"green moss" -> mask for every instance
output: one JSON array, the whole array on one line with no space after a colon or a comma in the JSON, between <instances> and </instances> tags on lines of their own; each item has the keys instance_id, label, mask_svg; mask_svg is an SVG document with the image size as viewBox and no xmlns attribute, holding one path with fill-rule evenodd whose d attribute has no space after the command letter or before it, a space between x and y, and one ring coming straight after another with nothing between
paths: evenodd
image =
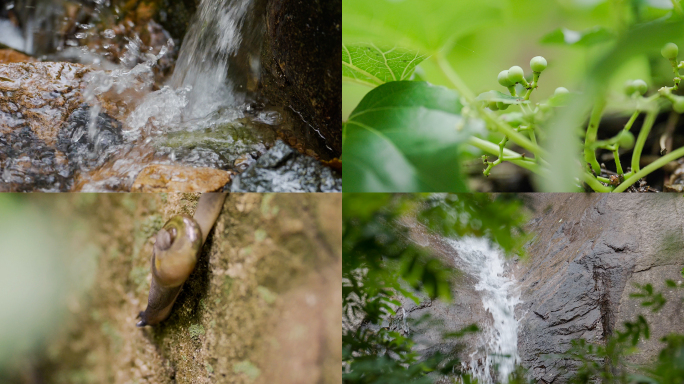
<instances>
[{"instance_id":1,"label":"green moss","mask_svg":"<svg viewBox=\"0 0 684 384\"><path fill-rule=\"evenodd\" d=\"M199 336L204 335L205 335L205 330L203 326L198 324L192 324L188 329L189 333L192 338L199 338Z\"/></svg>"},{"instance_id":2,"label":"green moss","mask_svg":"<svg viewBox=\"0 0 684 384\"><path fill-rule=\"evenodd\" d=\"M135 259L137 258L142 247L149 238L156 234L158 230L162 228L164 224L163 218L161 214L153 214L148 216L144 219L136 223L135 228L133 250L131 257Z\"/></svg>"},{"instance_id":3,"label":"green moss","mask_svg":"<svg viewBox=\"0 0 684 384\"><path fill-rule=\"evenodd\" d=\"M263 286L257 286L257 291L264 301L270 304L274 303L277 297L277 295L269 290L269 289Z\"/></svg>"},{"instance_id":4,"label":"green moss","mask_svg":"<svg viewBox=\"0 0 684 384\"><path fill-rule=\"evenodd\" d=\"M260 375L260 371L258 367L257 367L249 361L245 359L245 361L240 362L233 365L233 371L236 373L243 373L249 378L253 381Z\"/></svg>"},{"instance_id":5,"label":"green moss","mask_svg":"<svg viewBox=\"0 0 684 384\"><path fill-rule=\"evenodd\" d=\"M280 209L278 206L271 206L270 204L273 199L276 195L274 193L270 193L263 196L260 209L263 216L267 217L276 216Z\"/></svg>"},{"instance_id":6,"label":"green moss","mask_svg":"<svg viewBox=\"0 0 684 384\"><path fill-rule=\"evenodd\" d=\"M214 370L213 366L207 363L205 365L206 372L210 374L214 372Z\"/></svg>"},{"instance_id":7,"label":"green moss","mask_svg":"<svg viewBox=\"0 0 684 384\"><path fill-rule=\"evenodd\" d=\"M223 291L226 296L227 296L230 294L234 281L234 279L229 276L225 276L225 278L223 284Z\"/></svg>"},{"instance_id":8,"label":"green moss","mask_svg":"<svg viewBox=\"0 0 684 384\"><path fill-rule=\"evenodd\" d=\"M267 234L265 230L261 229L257 229L254 234L254 235L256 242L260 242L264 240L267 236Z\"/></svg>"},{"instance_id":9,"label":"green moss","mask_svg":"<svg viewBox=\"0 0 684 384\"><path fill-rule=\"evenodd\" d=\"M133 267L129 274L129 278L136 287L136 292L144 292L147 288L147 283L146 279L149 272L149 267Z\"/></svg>"},{"instance_id":10,"label":"green moss","mask_svg":"<svg viewBox=\"0 0 684 384\"><path fill-rule=\"evenodd\" d=\"M121 205L128 211L132 214L136 211L139 200L139 198L131 195L129 194L125 194L124 198L121 199Z\"/></svg>"},{"instance_id":11,"label":"green moss","mask_svg":"<svg viewBox=\"0 0 684 384\"><path fill-rule=\"evenodd\" d=\"M153 145L157 148L171 148L177 152L190 151L196 148L204 148L213 151L230 162L247 153L262 150L264 145L270 146L275 140L275 135L270 128L253 125L249 122L235 122L221 125L215 128L202 129L194 131L182 131L166 134Z\"/></svg>"},{"instance_id":12,"label":"green moss","mask_svg":"<svg viewBox=\"0 0 684 384\"><path fill-rule=\"evenodd\" d=\"M80 369L76 370L69 371L67 382L75 384L80 384L93 383L96 381L92 374L85 369Z\"/></svg>"},{"instance_id":13,"label":"green moss","mask_svg":"<svg viewBox=\"0 0 684 384\"><path fill-rule=\"evenodd\" d=\"M120 334L110 323L105 321L101 326L101 332L108 337L115 351L119 351L123 342L123 339Z\"/></svg>"},{"instance_id":14,"label":"green moss","mask_svg":"<svg viewBox=\"0 0 684 384\"><path fill-rule=\"evenodd\" d=\"M160 229L161 229L164 224L163 217L159 214L153 214L148 216L144 219L140 225L139 230L142 236L146 239L150 237L156 233Z\"/></svg>"},{"instance_id":15,"label":"green moss","mask_svg":"<svg viewBox=\"0 0 684 384\"><path fill-rule=\"evenodd\" d=\"M90 208L96 202L97 198L97 194L93 193L83 193L79 198L74 200L74 204L75 204L77 208L81 209L85 208L86 209Z\"/></svg>"},{"instance_id":16,"label":"green moss","mask_svg":"<svg viewBox=\"0 0 684 384\"><path fill-rule=\"evenodd\" d=\"M90 312L91 319L95 321L95 322L99 322L101 320L101 316L100 312L96 309L95 309Z\"/></svg>"}]
</instances>

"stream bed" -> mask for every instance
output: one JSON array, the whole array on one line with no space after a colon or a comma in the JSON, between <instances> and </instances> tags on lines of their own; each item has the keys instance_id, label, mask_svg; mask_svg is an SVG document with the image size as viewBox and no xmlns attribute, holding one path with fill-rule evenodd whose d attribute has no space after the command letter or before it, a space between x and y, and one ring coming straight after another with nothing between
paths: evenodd
<instances>
[{"instance_id":1,"label":"stream bed","mask_svg":"<svg viewBox=\"0 0 684 384\"><path fill-rule=\"evenodd\" d=\"M168 31L170 10L145 8L142 2L134 9L126 9L132 2L104 1L89 2L39 0L7 3L0 14L0 44L18 51L0 50L22 56L13 63L0 63L0 191L82 191L95 192L118 191L182 191L341 192L341 168L333 142L291 105L272 103L261 94L261 49L266 30L266 10L272 2L259 0L205 1L198 2L184 34L179 36L178 28Z\"/></svg>"}]
</instances>

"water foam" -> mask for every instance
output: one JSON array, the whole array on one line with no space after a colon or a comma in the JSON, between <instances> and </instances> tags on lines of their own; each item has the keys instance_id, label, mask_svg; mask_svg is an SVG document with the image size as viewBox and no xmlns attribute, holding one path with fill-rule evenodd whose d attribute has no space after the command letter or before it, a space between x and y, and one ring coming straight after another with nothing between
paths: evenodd
<instances>
[{"instance_id":1,"label":"water foam","mask_svg":"<svg viewBox=\"0 0 684 384\"><path fill-rule=\"evenodd\" d=\"M475 289L481 293L483 308L492 315L493 323L484 330L483 336L484 356L476 352L471 356L471 360L463 367L482 384L491 384L496 382L507 383L509 374L513 372L517 363L520 359L517 348L517 338L518 322L515 318L515 305L521 302L515 280L506 273L505 262L502 251L498 247L491 245L488 239L469 237L465 237L457 240L446 239L447 243L456 251L455 261L460 268L478 280ZM498 372L498 377L493 377L493 370Z\"/></svg>"}]
</instances>

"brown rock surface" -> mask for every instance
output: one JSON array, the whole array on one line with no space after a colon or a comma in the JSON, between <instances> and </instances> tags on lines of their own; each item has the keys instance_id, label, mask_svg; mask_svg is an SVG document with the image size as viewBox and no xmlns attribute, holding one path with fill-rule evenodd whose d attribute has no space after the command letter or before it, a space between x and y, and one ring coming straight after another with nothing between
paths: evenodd
<instances>
[{"instance_id":1,"label":"brown rock surface","mask_svg":"<svg viewBox=\"0 0 684 384\"><path fill-rule=\"evenodd\" d=\"M87 67L79 64L39 62L41 63L20 63L0 64L0 133L7 133L17 127L28 124L35 135L51 147L56 146L56 138L61 125L65 123L70 113L84 101L81 92L85 86L82 80L84 75L91 70Z\"/></svg>"},{"instance_id":2,"label":"brown rock surface","mask_svg":"<svg viewBox=\"0 0 684 384\"><path fill-rule=\"evenodd\" d=\"M82 219L80 236L93 252L93 264L87 279L94 282L82 295L70 296L67 321L53 321L53 334L39 351L32 355L20 373L36 382L53 383L267 383L336 384L341 382L340 356L341 292L341 194L229 194L215 226L205 244L196 268L184 286L168 319L154 327L136 328L136 316L147 304L150 276L151 238L167 219L177 214L194 214L198 194L59 194L45 206L61 219L77 215Z\"/></svg>"},{"instance_id":3,"label":"brown rock surface","mask_svg":"<svg viewBox=\"0 0 684 384\"><path fill-rule=\"evenodd\" d=\"M132 192L164 192L168 191L181 192L207 192L218 191L230 181L231 177L231 172L206 167L200 168L187 167L174 165L168 165L152 164L143 169L137 177L131 189Z\"/></svg>"},{"instance_id":4,"label":"brown rock surface","mask_svg":"<svg viewBox=\"0 0 684 384\"><path fill-rule=\"evenodd\" d=\"M11 49L0 49L0 64L24 62L32 62L36 60L29 56Z\"/></svg>"}]
</instances>

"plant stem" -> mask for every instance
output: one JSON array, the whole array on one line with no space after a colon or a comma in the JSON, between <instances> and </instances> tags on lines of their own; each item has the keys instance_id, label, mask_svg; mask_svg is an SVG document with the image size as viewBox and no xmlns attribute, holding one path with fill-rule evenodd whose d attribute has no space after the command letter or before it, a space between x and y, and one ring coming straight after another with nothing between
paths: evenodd
<instances>
[{"instance_id":1,"label":"plant stem","mask_svg":"<svg viewBox=\"0 0 684 384\"><path fill-rule=\"evenodd\" d=\"M610 192L613 190L611 187L605 186L598 181L595 177L586 171L584 171L583 174L584 181L595 191L598 192L604 192L602 193Z\"/></svg>"},{"instance_id":2,"label":"plant stem","mask_svg":"<svg viewBox=\"0 0 684 384\"><path fill-rule=\"evenodd\" d=\"M528 150L533 153L537 157L547 157L548 153L540 147L532 142L516 131L509 125L500 119L491 112L487 111L482 108L481 113L485 120L496 127L499 131L509 137L509 139L523 148Z\"/></svg>"},{"instance_id":3,"label":"plant stem","mask_svg":"<svg viewBox=\"0 0 684 384\"><path fill-rule=\"evenodd\" d=\"M532 92L537 86L540 73L541 72L534 72L533 76L533 80L526 92L524 98L525 100L529 100L530 97Z\"/></svg>"},{"instance_id":4,"label":"plant stem","mask_svg":"<svg viewBox=\"0 0 684 384\"><path fill-rule=\"evenodd\" d=\"M641 153L644 145L652 127L654 122L657 115L657 111L648 111L643 125L639 133L632 156L632 172L638 173L640 168L639 165Z\"/></svg>"},{"instance_id":5,"label":"plant stem","mask_svg":"<svg viewBox=\"0 0 684 384\"><path fill-rule=\"evenodd\" d=\"M499 148L497 144L472 136L468 139L467 143L484 151L485 152L495 155L499 155ZM512 159L510 162L538 174L543 174L544 172L543 168L529 160L518 160ZM502 153L504 154L506 160L509 158L522 157L522 155L514 151L504 148Z\"/></svg>"},{"instance_id":6,"label":"plant stem","mask_svg":"<svg viewBox=\"0 0 684 384\"><path fill-rule=\"evenodd\" d=\"M613 151L616 167L617 173L621 175L622 174L624 174L619 157L619 152L617 148Z\"/></svg>"},{"instance_id":7,"label":"plant stem","mask_svg":"<svg viewBox=\"0 0 684 384\"><path fill-rule=\"evenodd\" d=\"M438 52L434 57L439 67L456 89L469 103L474 104L475 96L473 93L454 70L451 66L442 52Z\"/></svg>"},{"instance_id":8,"label":"plant stem","mask_svg":"<svg viewBox=\"0 0 684 384\"><path fill-rule=\"evenodd\" d=\"M498 146L499 146L498 158L493 162L489 163L487 167L483 172L484 176L489 176L490 170L495 166L501 163L504 159L503 151L508 140L508 136L504 136L504 137Z\"/></svg>"},{"instance_id":9,"label":"plant stem","mask_svg":"<svg viewBox=\"0 0 684 384\"><path fill-rule=\"evenodd\" d=\"M641 170L637 172L633 172L633 175L631 176L612 191L614 192L623 192L633 184L643 177L658 169L671 161L677 160L679 158L684 156L684 146L673 151L662 157L645 167Z\"/></svg>"},{"instance_id":10,"label":"plant stem","mask_svg":"<svg viewBox=\"0 0 684 384\"><path fill-rule=\"evenodd\" d=\"M619 146L616 145L615 149L613 150L614 160L615 158L616 169L618 174L623 175L624 173L621 164L619 156ZM630 130L633 124L641 111L637 109L631 116L627 123L624 126L623 130L628 131Z\"/></svg>"},{"instance_id":11,"label":"plant stem","mask_svg":"<svg viewBox=\"0 0 684 384\"><path fill-rule=\"evenodd\" d=\"M636 110L632 115L629 120L626 124L624 128L624 130L625 130L629 131L631 128L634 122L640 113L641 112L640 110Z\"/></svg>"},{"instance_id":12,"label":"plant stem","mask_svg":"<svg viewBox=\"0 0 684 384\"><path fill-rule=\"evenodd\" d=\"M475 96L453 69L441 52L434 56L439 67L445 75L451 82L456 89L470 104L472 108L477 109L487 122L493 125L503 134L509 137L509 139L521 147L530 151L537 157L548 155L540 146L534 144L522 135L515 131L506 123L501 120L498 116L489 111L485 110L481 103L475 102Z\"/></svg>"},{"instance_id":13,"label":"plant stem","mask_svg":"<svg viewBox=\"0 0 684 384\"><path fill-rule=\"evenodd\" d=\"M596 140L598 128L603 111L606 105L605 99L601 96L599 100L597 100L592 111L585 138L585 160L589 162L595 174L600 174L600 165L599 165L595 155L595 150L593 145Z\"/></svg>"}]
</instances>

